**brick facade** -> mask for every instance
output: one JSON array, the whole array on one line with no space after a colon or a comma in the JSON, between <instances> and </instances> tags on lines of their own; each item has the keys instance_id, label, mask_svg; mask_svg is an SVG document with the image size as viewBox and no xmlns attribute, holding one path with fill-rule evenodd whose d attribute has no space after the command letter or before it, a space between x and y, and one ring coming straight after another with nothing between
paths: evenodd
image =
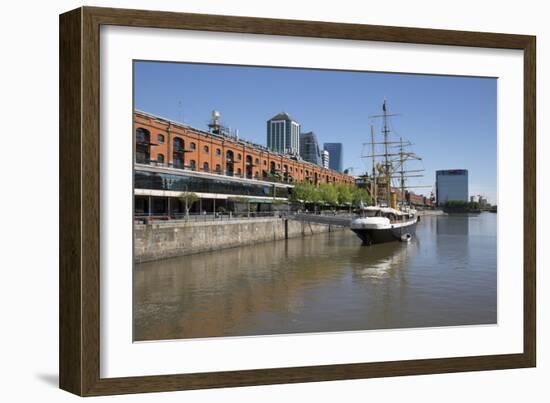
<instances>
[{"instance_id":1,"label":"brick facade","mask_svg":"<svg viewBox=\"0 0 550 403\"><path fill-rule=\"evenodd\" d=\"M294 160L284 155L272 152L263 147L238 139L214 134L178 124L158 117L139 112L134 112L134 142L136 154L136 158L142 158L143 162L191 170L258 179L264 179L272 174L278 175L281 181L292 183L307 181L317 184L326 183L343 183L354 184L354 177L306 162ZM143 133L144 138L138 139L138 132Z\"/></svg>"}]
</instances>

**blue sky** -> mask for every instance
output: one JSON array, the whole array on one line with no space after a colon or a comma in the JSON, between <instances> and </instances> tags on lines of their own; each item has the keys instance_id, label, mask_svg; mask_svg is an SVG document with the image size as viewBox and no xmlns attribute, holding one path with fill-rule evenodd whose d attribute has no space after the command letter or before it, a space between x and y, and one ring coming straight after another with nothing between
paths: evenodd
<instances>
[{"instance_id":1,"label":"blue sky","mask_svg":"<svg viewBox=\"0 0 550 403\"><path fill-rule=\"evenodd\" d=\"M410 169L425 169L425 177L411 181L411 185L435 185L435 170L460 168L469 170L470 195L484 194L492 202L496 202L496 103L497 79L483 78L298 69L232 66L178 63L135 62L134 108L205 129L212 110L220 110L223 125L239 130L240 137L261 144L266 144L266 121L279 112L285 111L301 124L302 131L315 131L321 146L325 142L342 142L344 150L344 168L353 167L353 174L359 174L370 168L370 161L360 157L369 151L362 144L370 140L370 125L374 123L375 133L380 141L380 120L369 119L369 115L380 114L383 100L387 99L390 113L401 114L391 119L395 140L400 136L414 143L412 150L424 159L421 163L410 164ZM432 188L418 188L415 192L429 194Z\"/></svg>"}]
</instances>

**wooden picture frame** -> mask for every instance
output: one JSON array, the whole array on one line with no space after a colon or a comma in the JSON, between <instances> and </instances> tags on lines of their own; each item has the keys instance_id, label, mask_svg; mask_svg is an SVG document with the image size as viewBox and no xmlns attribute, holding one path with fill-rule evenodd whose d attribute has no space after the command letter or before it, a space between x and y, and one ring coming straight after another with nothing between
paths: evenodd
<instances>
[{"instance_id":1,"label":"wooden picture frame","mask_svg":"<svg viewBox=\"0 0 550 403\"><path fill-rule=\"evenodd\" d=\"M536 151L535 147L536 79L535 75L536 43L534 36L319 22L148 11L84 7L60 15L60 346L60 388L81 396L101 395L318 381L532 367L536 364L535 258L536 254ZM523 353L498 355L315 366L116 378L100 378L99 251L100 244L99 205L100 201L99 94L99 38L101 25L108 25L310 37L325 38L508 49L518 49L524 51L524 199L524 300Z\"/></svg>"}]
</instances>

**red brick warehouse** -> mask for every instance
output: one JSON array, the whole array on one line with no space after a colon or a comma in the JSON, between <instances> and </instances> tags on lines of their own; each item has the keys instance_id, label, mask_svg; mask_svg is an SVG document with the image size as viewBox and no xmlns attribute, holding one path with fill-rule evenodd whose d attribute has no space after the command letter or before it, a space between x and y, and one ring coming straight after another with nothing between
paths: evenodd
<instances>
[{"instance_id":1,"label":"red brick warehouse","mask_svg":"<svg viewBox=\"0 0 550 403\"><path fill-rule=\"evenodd\" d=\"M296 160L284 155L271 151L264 147L243 140L204 131L141 112L134 112L135 150L136 162L190 170L251 179L264 180L277 175L282 181L290 184L305 181L316 184L327 183L340 183L355 184L352 176L318 166L308 162Z\"/></svg>"}]
</instances>

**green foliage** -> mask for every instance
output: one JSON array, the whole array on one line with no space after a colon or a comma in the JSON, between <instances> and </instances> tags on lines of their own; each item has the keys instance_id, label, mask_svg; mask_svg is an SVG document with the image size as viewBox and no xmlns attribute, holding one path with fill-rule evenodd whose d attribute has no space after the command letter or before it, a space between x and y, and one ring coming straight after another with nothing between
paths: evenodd
<instances>
[{"instance_id":1,"label":"green foliage","mask_svg":"<svg viewBox=\"0 0 550 403\"><path fill-rule=\"evenodd\" d=\"M199 198L195 193L191 192L182 192L178 197L179 200L185 205L186 215L188 215L189 211L193 204L199 200Z\"/></svg>"},{"instance_id":2,"label":"green foliage","mask_svg":"<svg viewBox=\"0 0 550 403\"><path fill-rule=\"evenodd\" d=\"M313 185L305 182L301 182L296 184L293 189L290 197L291 201L298 202L312 203L314 199L314 195L315 191Z\"/></svg>"},{"instance_id":3,"label":"green foliage","mask_svg":"<svg viewBox=\"0 0 550 403\"><path fill-rule=\"evenodd\" d=\"M353 190L353 194L352 201L353 205L357 207L360 206L361 201L366 205L372 204L372 201L370 196L367 190L362 188L354 188Z\"/></svg>"},{"instance_id":4,"label":"green foliage","mask_svg":"<svg viewBox=\"0 0 550 403\"><path fill-rule=\"evenodd\" d=\"M199 198L195 193L191 192L182 192L178 197L178 199L187 205L192 206L192 204L199 200Z\"/></svg>"},{"instance_id":5,"label":"green foliage","mask_svg":"<svg viewBox=\"0 0 550 403\"><path fill-rule=\"evenodd\" d=\"M358 207L361 201L366 204L372 204L371 198L367 190L358 188L348 184L336 184L328 183L322 184L318 187L306 182L295 184L290 197L290 201L297 202L312 203L316 204L321 203L325 203L334 206L344 206L352 204Z\"/></svg>"},{"instance_id":6,"label":"green foliage","mask_svg":"<svg viewBox=\"0 0 550 403\"><path fill-rule=\"evenodd\" d=\"M345 205L353 203L353 199L354 193L355 188L352 186L348 184L338 184L336 186L338 194L338 203L342 205Z\"/></svg>"},{"instance_id":7,"label":"green foliage","mask_svg":"<svg viewBox=\"0 0 550 403\"><path fill-rule=\"evenodd\" d=\"M322 201L332 206L338 205L339 197L338 191L337 187L333 184L321 184L318 189L319 197L320 201Z\"/></svg>"},{"instance_id":8,"label":"green foliage","mask_svg":"<svg viewBox=\"0 0 550 403\"><path fill-rule=\"evenodd\" d=\"M309 201L312 203L317 204L321 203L323 200L322 195L318 187L313 185L310 185L309 197Z\"/></svg>"},{"instance_id":9,"label":"green foliage","mask_svg":"<svg viewBox=\"0 0 550 403\"><path fill-rule=\"evenodd\" d=\"M479 210L480 206L478 202L470 202L458 200L449 200L451 201L446 201L443 206L445 209L454 210L465 210L463 211Z\"/></svg>"}]
</instances>

